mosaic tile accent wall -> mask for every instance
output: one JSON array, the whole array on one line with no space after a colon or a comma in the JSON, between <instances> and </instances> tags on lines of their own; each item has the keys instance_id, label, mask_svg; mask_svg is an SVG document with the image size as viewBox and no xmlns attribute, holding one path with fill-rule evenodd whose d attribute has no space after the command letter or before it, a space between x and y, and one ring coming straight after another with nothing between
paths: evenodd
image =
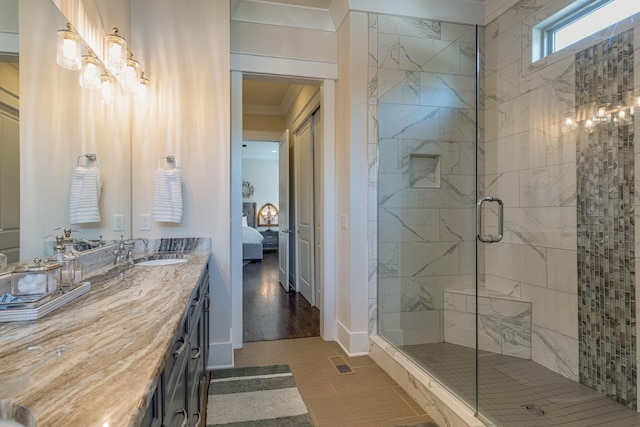
<instances>
[{"instance_id":1,"label":"mosaic tile accent wall","mask_svg":"<svg viewBox=\"0 0 640 427\"><path fill-rule=\"evenodd\" d=\"M612 120L597 125L591 134L580 128L577 140L577 215L579 354L579 379L581 383L608 396L622 404L633 408L637 407L636 325L634 207L634 130L633 116L627 115L626 121ZM613 110L631 104L634 88L633 30L630 30L576 54L576 115L582 123L597 113L597 109L602 106Z\"/></svg>"}]
</instances>

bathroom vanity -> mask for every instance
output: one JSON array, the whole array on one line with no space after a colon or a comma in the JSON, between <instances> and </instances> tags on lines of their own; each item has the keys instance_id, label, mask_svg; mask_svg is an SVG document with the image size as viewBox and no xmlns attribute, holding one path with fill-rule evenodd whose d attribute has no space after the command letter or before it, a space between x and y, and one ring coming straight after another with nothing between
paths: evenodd
<instances>
[{"instance_id":1,"label":"bathroom vanity","mask_svg":"<svg viewBox=\"0 0 640 427\"><path fill-rule=\"evenodd\" d=\"M13 419L27 426L195 426L201 423L201 409L205 398L208 337L209 250L180 255L187 259L183 263L128 267L121 276L115 268L104 269L87 278L91 283L91 290L80 298L36 321L3 323L0 329L0 418Z\"/></svg>"}]
</instances>

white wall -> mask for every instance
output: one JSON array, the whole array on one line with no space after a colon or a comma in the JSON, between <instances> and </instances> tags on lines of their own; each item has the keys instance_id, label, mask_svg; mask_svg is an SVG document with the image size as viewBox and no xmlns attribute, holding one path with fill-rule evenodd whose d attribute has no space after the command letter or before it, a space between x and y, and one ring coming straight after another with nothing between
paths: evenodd
<instances>
[{"instance_id":1,"label":"white wall","mask_svg":"<svg viewBox=\"0 0 640 427\"><path fill-rule=\"evenodd\" d=\"M177 225L152 222L152 231L134 233L149 237L210 237L212 241L212 254L210 262L211 324L210 334L211 348L209 365L232 365L231 332L230 185L230 125L229 2L225 0L193 0L185 4L169 0L136 0L132 5L132 38L134 51L145 65L152 87L149 106L142 111L135 111L132 128L133 200L132 210L136 225L140 214L151 212L153 189L152 177L159 157L168 154L175 155L182 169L184 210L182 223Z\"/></svg>"},{"instance_id":2,"label":"white wall","mask_svg":"<svg viewBox=\"0 0 640 427\"><path fill-rule=\"evenodd\" d=\"M256 202L256 214L258 214L261 207L268 203L278 207L279 203L279 162L277 158L273 159L250 159L244 158L242 162L242 180L251 182L254 187L255 191L252 197L243 200L243 202ZM266 230L268 227L258 227L259 230ZM277 151L278 144L276 143L274 146ZM276 229L278 227L271 227Z\"/></svg>"},{"instance_id":3,"label":"white wall","mask_svg":"<svg viewBox=\"0 0 640 427\"><path fill-rule=\"evenodd\" d=\"M18 0L0 0L0 27L0 56L4 53L17 54L19 49L18 34L18 11L19 9Z\"/></svg>"}]
</instances>

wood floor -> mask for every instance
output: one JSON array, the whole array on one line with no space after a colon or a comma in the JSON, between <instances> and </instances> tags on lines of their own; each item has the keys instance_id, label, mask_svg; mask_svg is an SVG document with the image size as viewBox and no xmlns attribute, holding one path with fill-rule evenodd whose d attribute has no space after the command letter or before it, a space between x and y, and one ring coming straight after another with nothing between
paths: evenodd
<instances>
[{"instance_id":1,"label":"wood floor","mask_svg":"<svg viewBox=\"0 0 640 427\"><path fill-rule=\"evenodd\" d=\"M319 336L319 312L317 308L312 307L300 294L293 291L286 293L278 280L278 252L266 252L262 262L253 262L243 267L243 342L267 341L283 339Z\"/></svg>"},{"instance_id":2,"label":"wood floor","mask_svg":"<svg viewBox=\"0 0 640 427\"><path fill-rule=\"evenodd\" d=\"M326 342L317 337L307 338L245 343L242 349L234 351L234 367L261 366L280 364L286 364L290 366L295 381L315 425L321 427L358 426L385 427L400 426L438 427L419 405L374 362L368 356L348 358L336 342ZM340 356L353 368L354 374L339 375L328 357Z\"/></svg>"}]
</instances>

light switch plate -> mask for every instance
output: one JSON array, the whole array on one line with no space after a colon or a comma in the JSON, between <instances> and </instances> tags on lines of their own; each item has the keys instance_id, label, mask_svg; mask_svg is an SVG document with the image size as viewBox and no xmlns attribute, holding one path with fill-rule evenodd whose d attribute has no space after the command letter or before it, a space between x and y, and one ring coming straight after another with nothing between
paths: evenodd
<instances>
[{"instance_id":1,"label":"light switch plate","mask_svg":"<svg viewBox=\"0 0 640 427\"><path fill-rule=\"evenodd\" d=\"M113 217L113 231L124 231L124 215L122 214L114 214Z\"/></svg>"},{"instance_id":2,"label":"light switch plate","mask_svg":"<svg viewBox=\"0 0 640 427\"><path fill-rule=\"evenodd\" d=\"M143 231L147 231L151 230L151 223L150 214L140 214L140 230Z\"/></svg>"}]
</instances>

